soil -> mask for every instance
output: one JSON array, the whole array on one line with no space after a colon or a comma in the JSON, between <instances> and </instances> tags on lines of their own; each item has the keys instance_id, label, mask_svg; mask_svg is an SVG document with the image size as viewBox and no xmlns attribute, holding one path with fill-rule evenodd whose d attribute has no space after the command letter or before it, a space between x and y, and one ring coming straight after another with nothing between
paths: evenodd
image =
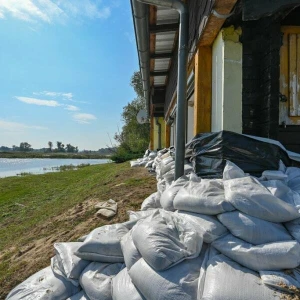
<instances>
[{"instance_id":1,"label":"soil","mask_svg":"<svg viewBox=\"0 0 300 300\"><path fill-rule=\"evenodd\" d=\"M109 188L109 192L103 196L103 199L95 198L87 199L62 214L46 220L43 226L27 233L32 237L32 242L19 249L13 248L7 249L0 253L0 260L4 257L10 257L9 264L9 268L15 268L16 272L1 284L0 289L0 299L4 299L8 292L18 284L23 281L31 275L45 267L50 265L50 259L54 254L53 243L58 242L76 241L80 237L87 234L95 228L103 225L123 222L128 220L127 211L140 209L141 204L147 196L156 191L156 182L155 177L149 174L145 168L131 168L116 176L114 180L108 183ZM115 200L118 204L118 210L117 215L110 220L103 219L96 215L97 210L94 205L101 201L106 201L110 199ZM132 184L125 184L124 181L128 181L128 179L132 179ZM140 179L146 179L144 183L140 184ZM135 184L134 180L138 180L139 184Z\"/></svg>"}]
</instances>

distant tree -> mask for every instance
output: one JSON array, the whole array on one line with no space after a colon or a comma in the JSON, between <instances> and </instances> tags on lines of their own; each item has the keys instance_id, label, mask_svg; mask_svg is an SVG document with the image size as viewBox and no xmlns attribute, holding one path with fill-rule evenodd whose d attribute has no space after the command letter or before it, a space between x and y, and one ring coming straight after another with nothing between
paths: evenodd
<instances>
[{"instance_id":1,"label":"distant tree","mask_svg":"<svg viewBox=\"0 0 300 300\"><path fill-rule=\"evenodd\" d=\"M27 142L21 142L19 148L20 151L30 151L32 150L31 145Z\"/></svg>"},{"instance_id":2,"label":"distant tree","mask_svg":"<svg viewBox=\"0 0 300 300\"><path fill-rule=\"evenodd\" d=\"M140 72L135 72L131 79L131 85L134 89L138 97L124 107L123 106L122 119L124 123L121 132L116 133L114 138L119 144L119 149L120 147L124 150L131 153L140 153L147 149L149 144L150 136L150 128L149 123L143 124L138 124L136 117L138 113L141 109L146 109L146 101L144 97L143 92L142 80Z\"/></svg>"},{"instance_id":3,"label":"distant tree","mask_svg":"<svg viewBox=\"0 0 300 300\"><path fill-rule=\"evenodd\" d=\"M58 141L57 142L57 147L56 151L59 152L65 152L64 145L62 142Z\"/></svg>"},{"instance_id":4,"label":"distant tree","mask_svg":"<svg viewBox=\"0 0 300 300\"><path fill-rule=\"evenodd\" d=\"M48 143L50 153L51 152L53 147L53 143L50 141Z\"/></svg>"},{"instance_id":5,"label":"distant tree","mask_svg":"<svg viewBox=\"0 0 300 300\"><path fill-rule=\"evenodd\" d=\"M72 146L71 144L67 144L65 149L66 149L67 152L70 153L78 152L78 147Z\"/></svg>"},{"instance_id":6,"label":"distant tree","mask_svg":"<svg viewBox=\"0 0 300 300\"><path fill-rule=\"evenodd\" d=\"M19 149L20 148L15 145L13 145L12 148L13 151L18 151Z\"/></svg>"}]
</instances>

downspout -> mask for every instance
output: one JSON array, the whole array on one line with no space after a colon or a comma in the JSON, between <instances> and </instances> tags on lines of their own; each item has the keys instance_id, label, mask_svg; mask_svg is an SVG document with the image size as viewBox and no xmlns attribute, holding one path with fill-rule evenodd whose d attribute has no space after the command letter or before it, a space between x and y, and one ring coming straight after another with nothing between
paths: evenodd
<instances>
[{"instance_id":1,"label":"downspout","mask_svg":"<svg viewBox=\"0 0 300 300\"><path fill-rule=\"evenodd\" d=\"M186 134L185 130L186 124L186 101L187 79L187 68L188 46L188 25L189 23L188 8L186 4L180 0L133 0L133 3L140 2L153 5L176 9L180 15L179 39L178 64L177 98L176 126L175 163L175 180L184 175L185 144L185 140Z\"/></svg>"},{"instance_id":2,"label":"downspout","mask_svg":"<svg viewBox=\"0 0 300 300\"><path fill-rule=\"evenodd\" d=\"M161 124L158 119L157 117L156 119L156 124L158 127L158 149L161 149Z\"/></svg>"}]
</instances>

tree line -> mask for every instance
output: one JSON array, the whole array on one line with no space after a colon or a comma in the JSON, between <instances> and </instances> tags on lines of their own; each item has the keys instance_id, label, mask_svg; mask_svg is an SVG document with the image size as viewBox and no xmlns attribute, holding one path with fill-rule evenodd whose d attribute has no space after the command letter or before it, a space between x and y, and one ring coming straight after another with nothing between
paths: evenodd
<instances>
[{"instance_id":1,"label":"tree line","mask_svg":"<svg viewBox=\"0 0 300 300\"><path fill-rule=\"evenodd\" d=\"M68 144L64 145L62 142L58 141L56 143L57 147L55 148L54 149L53 144L50 140L48 143L48 148L44 148L42 149L46 152L61 152L74 153L78 153L79 150L77 146L72 146L74 145ZM2 151L14 151L27 152L32 151L34 150L31 145L27 142L21 142L19 146L15 145L11 146L13 147L11 148L5 146L1 146L0 149Z\"/></svg>"}]
</instances>

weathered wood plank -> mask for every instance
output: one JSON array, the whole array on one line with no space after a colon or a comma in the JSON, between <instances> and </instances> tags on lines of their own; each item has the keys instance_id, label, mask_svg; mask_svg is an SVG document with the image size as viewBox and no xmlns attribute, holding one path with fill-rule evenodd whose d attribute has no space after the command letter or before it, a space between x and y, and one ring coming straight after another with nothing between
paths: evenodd
<instances>
[{"instance_id":1,"label":"weathered wood plank","mask_svg":"<svg viewBox=\"0 0 300 300\"><path fill-rule=\"evenodd\" d=\"M212 47L200 47L197 52L195 58L195 83L194 106L194 135L205 132L211 132L211 119L212 85Z\"/></svg>"}]
</instances>

